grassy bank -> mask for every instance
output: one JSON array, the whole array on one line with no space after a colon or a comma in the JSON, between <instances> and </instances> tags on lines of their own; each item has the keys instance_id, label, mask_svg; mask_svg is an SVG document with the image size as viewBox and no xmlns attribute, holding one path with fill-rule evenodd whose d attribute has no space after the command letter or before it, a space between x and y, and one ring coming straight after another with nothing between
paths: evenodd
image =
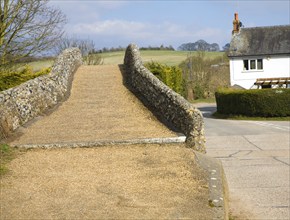
<instances>
[{"instance_id":1,"label":"grassy bank","mask_svg":"<svg viewBox=\"0 0 290 220\"><path fill-rule=\"evenodd\" d=\"M238 120L256 121L290 121L290 117L253 117L238 115L225 114L221 114L217 112L216 111L213 115L215 118L220 119Z\"/></svg>"},{"instance_id":2,"label":"grassy bank","mask_svg":"<svg viewBox=\"0 0 290 220\"><path fill-rule=\"evenodd\" d=\"M0 144L0 177L2 176L8 172L7 163L11 161L15 156L16 155L15 150L11 148L6 144Z\"/></svg>"},{"instance_id":3,"label":"grassy bank","mask_svg":"<svg viewBox=\"0 0 290 220\"><path fill-rule=\"evenodd\" d=\"M171 66L176 65L178 65L188 57L193 55L198 52L190 51L169 51L163 50L165 51L151 50L146 50L142 51L143 50L140 51L141 57L144 63L152 61L157 62ZM125 53L125 51L120 51L116 52L111 52L99 54L102 56L103 60L103 64L123 64L124 57ZM224 53L222 52L206 52L206 58L213 59L219 57L223 57Z\"/></svg>"},{"instance_id":4,"label":"grassy bank","mask_svg":"<svg viewBox=\"0 0 290 220\"><path fill-rule=\"evenodd\" d=\"M32 67L32 68L34 72L38 72L42 70L43 69L48 68L52 66L54 61L53 59L47 59L49 60L45 60L35 61L28 64Z\"/></svg>"}]
</instances>

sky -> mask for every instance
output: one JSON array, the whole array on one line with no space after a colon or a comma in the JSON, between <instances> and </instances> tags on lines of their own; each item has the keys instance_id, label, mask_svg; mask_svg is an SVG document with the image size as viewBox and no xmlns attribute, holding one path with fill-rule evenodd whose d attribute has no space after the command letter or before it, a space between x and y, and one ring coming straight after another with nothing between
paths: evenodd
<instances>
[{"instance_id":1,"label":"sky","mask_svg":"<svg viewBox=\"0 0 290 220\"><path fill-rule=\"evenodd\" d=\"M86 0L51 0L49 4L54 7L59 8L66 16L68 21L65 27L66 36L93 40L97 49L116 47L125 47L132 43L136 43L139 47L169 45L173 46L176 50L182 43L195 42L202 39L210 43L218 43L221 48L227 43L231 40L232 23L235 11L239 14L239 18L245 27L284 25L290 25L290 0L258 0L254 1L248 0L229 0L225 1L213 0L206 0L202 1L194 0L181 1L173 0L163 0L158 1L154 0L140 1L120 1L116 0L112 1Z\"/></svg>"}]
</instances>

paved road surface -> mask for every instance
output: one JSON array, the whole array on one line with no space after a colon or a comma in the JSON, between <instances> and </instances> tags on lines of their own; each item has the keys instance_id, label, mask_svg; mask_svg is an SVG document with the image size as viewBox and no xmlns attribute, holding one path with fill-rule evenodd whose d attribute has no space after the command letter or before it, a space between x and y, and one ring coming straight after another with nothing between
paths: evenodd
<instances>
[{"instance_id":1,"label":"paved road surface","mask_svg":"<svg viewBox=\"0 0 290 220\"><path fill-rule=\"evenodd\" d=\"M290 213L289 204L290 196L289 184L290 162L289 156L290 140L290 122L284 121L245 121L223 120L214 119L210 117L211 113L216 111L215 105L211 104L198 105L205 117L205 121L208 155L222 160L229 186L230 196L230 206L233 216L237 216L241 218L258 219L290 219Z\"/></svg>"}]
</instances>

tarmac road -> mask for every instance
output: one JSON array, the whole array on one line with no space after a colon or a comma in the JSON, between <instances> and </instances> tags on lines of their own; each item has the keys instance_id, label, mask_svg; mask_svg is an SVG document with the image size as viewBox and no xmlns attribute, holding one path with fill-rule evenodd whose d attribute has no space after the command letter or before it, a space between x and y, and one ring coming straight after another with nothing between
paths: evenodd
<instances>
[{"instance_id":1,"label":"tarmac road","mask_svg":"<svg viewBox=\"0 0 290 220\"><path fill-rule=\"evenodd\" d=\"M217 110L215 104L200 104L196 106L203 112L205 123L205 130L207 142L207 154L222 161L227 178L229 187L230 199L230 211L235 219L290 219L290 210L289 206L290 200L289 180L290 168L290 159L289 155L290 143L290 121L247 121L221 120L212 118L211 114Z\"/></svg>"}]
</instances>

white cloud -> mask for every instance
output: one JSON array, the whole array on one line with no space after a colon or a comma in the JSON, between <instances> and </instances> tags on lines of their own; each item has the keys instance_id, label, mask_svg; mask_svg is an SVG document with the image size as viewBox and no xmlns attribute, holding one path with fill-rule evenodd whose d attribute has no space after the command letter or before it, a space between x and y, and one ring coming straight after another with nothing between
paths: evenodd
<instances>
[{"instance_id":1,"label":"white cloud","mask_svg":"<svg viewBox=\"0 0 290 220\"><path fill-rule=\"evenodd\" d=\"M187 1L186 4L175 4L173 1L169 3L165 1L143 1L95 0L51 0L49 4L59 7L68 16L67 35L72 35L83 38L90 38L95 41L98 47L107 46L105 47L124 45L131 42L139 43L144 46L149 45L171 44L176 47L183 43L192 42L203 39L210 43L218 43L221 47L230 41L231 35L231 25L233 12L236 11L240 13L241 20L246 27L253 26L262 26L276 24L284 24L285 20L289 21L289 1L284 0L280 1L256 0L215 1L200 3L203 1Z\"/></svg>"},{"instance_id":2,"label":"white cloud","mask_svg":"<svg viewBox=\"0 0 290 220\"><path fill-rule=\"evenodd\" d=\"M216 43L223 44L228 38L224 39L228 34L230 38L230 33L224 33L221 29L213 28L195 28L188 26L167 22L156 24L141 22L121 20L113 20L106 20L89 23L80 23L71 25L68 30L70 34L84 37L89 36L99 41L95 44L111 40L111 46L115 46L119 45L123 42L128 43L133 42L140 43L143 45L159 45L163 44L168 45L170 44L176 47L183 43L196 41L200 39L204 39L210 43ZM100 47L104 47L101 44Z\"/></svg>"},{"instance_id":3,"label":"white cloud","mask_svg":"<svg viewBox=\"0 0 290 220\"><path fill-rule=\"evenodd\" d=\"M72 32L74 32L74 34L80 34L86 32L91 34L100 35L117 35L115 34L121 35L125 35L125 36L133 32L146 30L146 24L138 22L129 21L117 20L107 20L103 21L99 21L92 23L83 23L77 24L72 28Z\"/></svg>"}]
</instances>

